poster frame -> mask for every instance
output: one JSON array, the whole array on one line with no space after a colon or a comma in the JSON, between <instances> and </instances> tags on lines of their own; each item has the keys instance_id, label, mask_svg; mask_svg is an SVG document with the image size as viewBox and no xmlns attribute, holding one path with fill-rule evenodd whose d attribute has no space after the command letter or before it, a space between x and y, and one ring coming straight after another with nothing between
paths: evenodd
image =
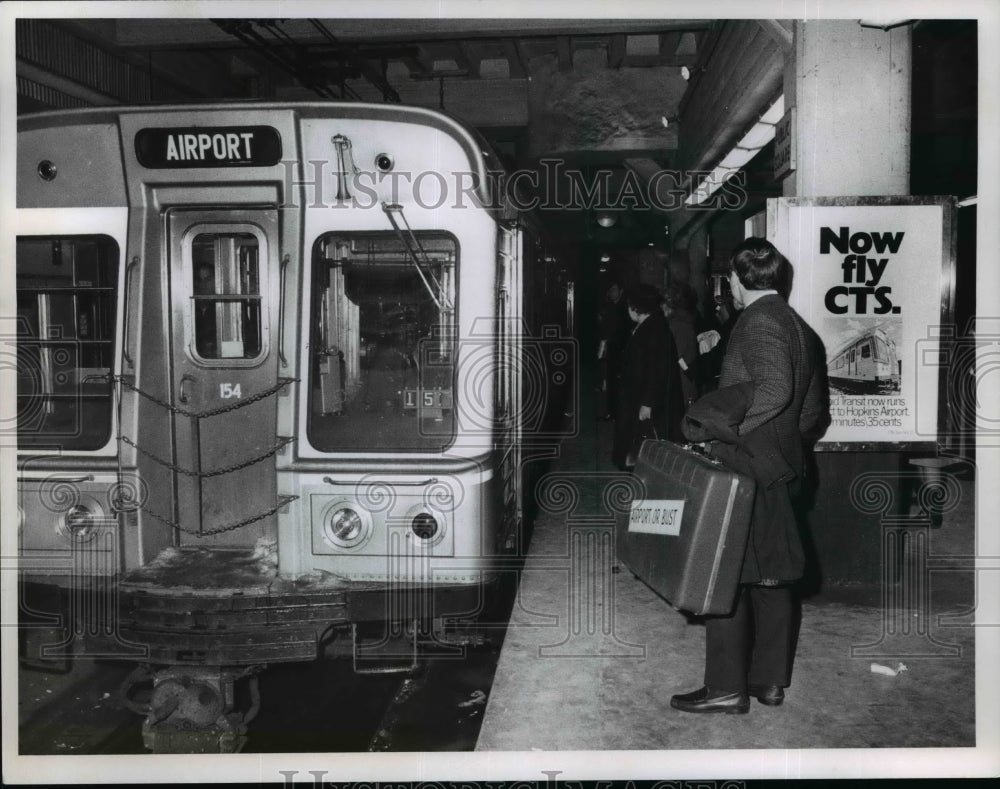
<instances>
[{"instance_id":1,"label":"poster frame","mask_svg":"<svg viewBox=\"0 0 1000 789\"><path fill-rule=\"evenodd\" d=\"M909 196L880 196L775 197L766 199L766 236L781 252L788 239L790 209L810 207L921 206L940 206L942 210L942 237L938 333L935 338L929 333L927 339L938 339L938 356L942 361L937 370L936 437L932 440L900 441L819 441L815 446L815 451L883 451L930 452L936 455L945 447L942 441L942 426L947 426L951 409L949 380L954 346L957 339L957 328L954 323L955 311L958 197L949 195ZM795 261L791 261L794 271Z\"/></svg>"}]
</instances>

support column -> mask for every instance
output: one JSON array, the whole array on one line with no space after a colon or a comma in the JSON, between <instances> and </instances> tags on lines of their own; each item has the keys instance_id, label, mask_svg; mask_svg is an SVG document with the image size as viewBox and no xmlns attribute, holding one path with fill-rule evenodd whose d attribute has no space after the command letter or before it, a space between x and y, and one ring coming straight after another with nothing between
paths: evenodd
<instances>
[{"instance_id":1,"label":"support column","mask_svg":"<svg viewBox=\"0 0 1000 789\"><path fill-rule=\"evenodd\" d=\"M785 78L785 107L796 107L796 170L783 181L783 195L791 197L882 195L909 194L911 79L911 30L908 24L888 31L861 27L856 20L818 20L795 23L794 55L789 60Z\"/></svg>"},{"instance_id":2,"label":"support column","mask_svg":"<svg viewBox=\"0 0 1000 789\"><path fill-rule=\"evenodd\" d=\"M888 31L861 27L856 19L795 22L794 45L786 63L784 90L786 109L794 107L795 170L781 183L784 197L834 197L908 195L909 187L911 84L911 30L908 24ZM894 503L902 501L900 474L907 456L899 452L819 452L815 453L819 488L807 519L809 528L805 536L812 567L807 575L807 589L822 583L848 582L882 586L886 616L896 616L895 576L886 578L885 544L895 545L895 535L887 533L885 514L845 505L846 495L861 479L878 479Z\"/></svg>"}]
</instances>

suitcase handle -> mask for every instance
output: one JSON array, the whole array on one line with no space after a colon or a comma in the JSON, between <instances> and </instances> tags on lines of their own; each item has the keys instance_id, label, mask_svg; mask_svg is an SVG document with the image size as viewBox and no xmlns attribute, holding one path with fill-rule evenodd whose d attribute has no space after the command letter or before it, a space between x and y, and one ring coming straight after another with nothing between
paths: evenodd
<instances>
[{"instance_id":1,"label":"suitcase handle","mask_svg":"<svg viewBox=\"0 0 1000 789\"><path fill-rule=\"evenodd\" d=\"M723 465L721 460L713 456L706 451L704 445L700 443L686 443L681 446L691 452L698 455L707 461L717 466L721 466Z\"/></svg>"}]
</instances>

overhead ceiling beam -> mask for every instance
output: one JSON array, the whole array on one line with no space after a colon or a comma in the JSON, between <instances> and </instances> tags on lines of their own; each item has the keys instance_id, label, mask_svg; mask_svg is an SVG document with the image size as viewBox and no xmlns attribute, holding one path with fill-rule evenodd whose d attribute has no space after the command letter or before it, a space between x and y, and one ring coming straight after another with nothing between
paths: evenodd
<instances>
[{"instance_id":1,"label":"overhead ceiling beam","mask_svg":"<svg viewBox=\"0 0 1000 789\"><path fill-rule=\"evenodd\" d=\"M432 70L432 64L428 63L420 54L412 57L405 57L401 59L404 64L410 72L411 77L415 74L425 73Z\"/></svg>"},{"instance_id":2,"label":"overhead ceiling beam","mask_svg":"<svg viewBox=\"0 0 1000 789\"><path fill-rule=\"evenodd\" d=\"M708 30L713 20L641 19L538 19L529 20L497 17L490 19L451 19L444 17L388 20L350 19L343 18L322 20L328 29L341 41L348 43L373 44L381 41L392 42L440 41L491 38L532 38L572 35L647 34L673 30L684 31ZM202 19L192 18L133 19L123 18L115 20L116 44L135 49L227 45L230 39ZM297 40L306 44L316 43L322 40L306 19L286 19L284 25Z\"/></svg>"},{"instance_id":3,"label":"overhead ceiling beam","mask_svg":"<svg viewBox=\"0 0 1000 789\"><path fill-rule=\"evenodd\" d=\"M626 36L623 34L616 34L611 36L608 52L608 67L612 69L618 69L622 66L626 51Z\"/></svg>"},{"instance_id":4,"label":"overhead ceiling beam","mask_svg":"<svg viewBox=\"0 0 1000 789\"><path fill-rule=\"evenodd\" d=\"M456 50L452 55L459 69L467 71L472 78L479 79L481 75L480 72L480 59L472 53L468 44L462 40L456 43Z\"/></svg>"},{"instance_id":5,"label":"overhead ceiling beam","mask_svg":"<svg viewBox=\"0 0 1000 789\"><path fill-rule=\"evenodd\" d=\"M377 46L363 46L341 45L336 47L317 44L312 44L302 46L312 60L342 60L351 55L359 58L371 60L387 59L392 60L399 60L416 57L419 51L417 44L394 46L381 45ZM202 48L200 51L210 52L215 50Z\"/></svg>"},{"instance_id":6,"label":"overhead ceiling beam","mask_svg":"<svg viewBox=\"0 0 1000 789\"><path fill-rule=\"evenodd\" d=\"M526 71L519 43L515 39L505 38L503 42L505 54L508 62L509 74L510 78L515 79L523 79L526 75Z\"/></svg>"},{"instance_id":7,"label":"overhead ceiling beam","mask_svg":"<svg viewBox=\"0 0 1000 789\"><path fill-rule=\"evenodd\" d=\"M682 33L675 31L660 35L659 48L661 57L667 62L671 62L676 55L677 48L680 42Z\"/></svg>"},{"instance_id":8,"label":"overhead ceiling beam","mask_svg":"<svg viewBox=\"0 0 1000 789\"><path fill-rule=\"evenodd\" d=\"M573 66L572 53L572 39L568 36L557 36L556 41L556 46L558 58L558 70L563 72L572 70Z\"/></svg>"}]
</instances>

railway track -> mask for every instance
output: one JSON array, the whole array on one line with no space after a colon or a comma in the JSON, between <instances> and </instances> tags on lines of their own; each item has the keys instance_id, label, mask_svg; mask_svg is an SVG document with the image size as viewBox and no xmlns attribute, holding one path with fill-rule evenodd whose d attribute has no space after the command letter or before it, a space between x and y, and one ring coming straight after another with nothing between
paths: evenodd
<instances>
[{"instance_id":1,"label":"railway track","mask_svg":"<svg viewBox=\"0 0 1000 789\"><path fill-rule=\"evenodd\" d=\"M429 660L411 674L355 675L350 659L339 658L271 666L260 675L261 705L259 714L250 724L243 753L462 751L474 749L499 653L497 645L469 646L465 659ZM147 753L142 738L142 719L126 707L119 695L119 688L134 667L128 663L83 659L71 661L70 670L41 670L38 662L19 671L19 751L25 755L99 755Z\"/></svg>"},{"instance_id":2,"label":"railway track","mask_svg":"<svg viewBox=\"0 0 1000 789\"><path fill-rule=\"evenodd\" d=\"M31 668L21 667L18 673L19 751L22 755L54 755L131 754L145 753L141 733L141 720L118 701L118 688L132 669L131 665L120 663L105 663L89 659L70 660L69 670L45 670L39 661Z\"/></svg>"},{"instance_id":3,"label":"railway track","mask_svg":"<svg viewBox=\"0 0 1000 789\"><path fill-rule=\"evenodd\" d=\"M900 391L898 382L888 381L854 380L842 378L830 379L830 392L848 395L864 395L883 396L898 395Z\"/></svg>"}]
</instances>

